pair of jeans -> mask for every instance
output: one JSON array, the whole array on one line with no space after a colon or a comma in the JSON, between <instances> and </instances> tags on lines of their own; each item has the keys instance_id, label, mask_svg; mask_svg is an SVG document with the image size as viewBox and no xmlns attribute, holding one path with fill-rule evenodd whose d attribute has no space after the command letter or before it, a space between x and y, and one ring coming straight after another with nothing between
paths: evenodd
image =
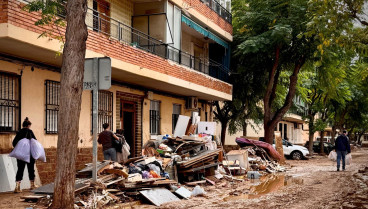
<instances>
[{"instance_id":1,"label":"pair of jeans","mask_svg":"<svg viewBox=\"0 0 368 209\"><path fill-rule=\"evenodd\" d=\"M110 148L108 149L104 151L103 150L104 160L108 160L115 161L117 160L117 156L116 149L114 148Z\"/></svg>"},{"instance_id":2,"label":"pair of jeans","mask_svg":"<svg viewBox=\"0 0 368 209\"><path fill-rule=\"evenodd\" d=\"M341 168L340 167L340 162L342 159L342 169L345 170L345 159L347 152L348 151L342 151L336 150L337 156L337 169Z\"/></svg>"},{"instance_id":3,"label":"pair of jeans","mask_svg":"<svg viewBox=\"0 0 368 209\"><path fill-rule=\"evenodd\" d=\"M16 176L16 181L22 181L25 167L27 165L29 179L30 181L34 181L35 177L35 171L34 167L35 163L35 158L34 160L31 156L30 161L30 163L24 162L26 161L18 160L17 158L17 166L18 168Z\"/></svg>"}]
</instances>

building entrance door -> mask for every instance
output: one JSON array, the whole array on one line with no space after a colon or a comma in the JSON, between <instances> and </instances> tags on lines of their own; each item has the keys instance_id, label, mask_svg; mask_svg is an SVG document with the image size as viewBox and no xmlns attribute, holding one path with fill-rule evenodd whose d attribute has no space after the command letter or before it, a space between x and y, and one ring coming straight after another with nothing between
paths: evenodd
<instances>
[{"instance_id":1,"label":"building entrance door","mask_svg":"<svg viewBox=\"0 0 368 209\"><path fill-rule=\"evenodd\" d=\"M120 116L121 116L120 121L121 127L120 128L124 129L124 135L127 143L129 144L130 148L131 156L135 156L136 151L135 144L135 130L136 126L135 125L136 109L135 105L136 105L134 102L126 101L121 100L121 112Z\"/></svg>"}]
</instances>

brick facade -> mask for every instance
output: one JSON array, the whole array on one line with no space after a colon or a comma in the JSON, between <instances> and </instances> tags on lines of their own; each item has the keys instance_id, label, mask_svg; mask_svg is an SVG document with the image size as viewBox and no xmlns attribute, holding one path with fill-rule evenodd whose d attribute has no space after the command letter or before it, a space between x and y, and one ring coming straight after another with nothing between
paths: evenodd
<instances>
[{"instance_id":1,"label":"brick facade","mask_svg":"<svg viewBox=\"0 0 368 209\"><path fill-rule=\"evenodd\" d=\"M208 18L217 25L227 32L231 34L233 34L233 29L232 24L231 24L226 21L220 16L205 4L200 0L183 0L186 4L190 5L192 8L196 10L203 15Z\"/></svg>"},{"instance_id":2,"label":"brick facade","mask_svg":"<svg viewBox=\"0 0 368 209\"><path fill-rule=\"evenodd\" d=\"M206 87L229 94L232 94L232 85L196 71L177 64L172 63L165 59L150 53L120 42L99 33L89 30L89 34L87 42L87 49L91 50L98 53L129 63L158 72L165 74ZM16 0L8 0L1 6L9 8L6 10L0 10L0 17L8 15L7 16L8 23L40 34L46 30L52 30L52 27L41 27L34 24L39 18L38 13L29 13L20 9L25 5ZM205 5L201 3L203 7L203 11L207 11L210 15L213 13L218 16L220 22L225 21ZM61 29L61 33L65 33L65 29ZM55 29L55 36L58 36Z\"/></svg>"},{"instance_id":3,"label":"brick facade","mask_svg":"<svg viewBox=\"0 0 368 209\"><path fill-rule=\"evenodd\" d=\"M42 185L47 184L53 182L55 177L56 165L56 148L47 148L49 149L45 149L47 162L45 163L39 161L38 160L36 164L41 181ZM76 160L76 169L77 171L83 169L87 163L91 163L92 161L92 148L78 148L78 152ZM103 159L102 147L99 147L98 152L98 161L102 161Z\"/></svg>"},{"instance_id":4,"label":"brick facade","mask_svg":"<svg viewBox=\"0 0 368 209\"><path fill-rule=\"evenodd\" d=\"M8 20L8 13L7 15L8 7L7 0L0 0L0 10L1 8L0 17L0 23L6 23Z\"/></svg>"}]
</instances>

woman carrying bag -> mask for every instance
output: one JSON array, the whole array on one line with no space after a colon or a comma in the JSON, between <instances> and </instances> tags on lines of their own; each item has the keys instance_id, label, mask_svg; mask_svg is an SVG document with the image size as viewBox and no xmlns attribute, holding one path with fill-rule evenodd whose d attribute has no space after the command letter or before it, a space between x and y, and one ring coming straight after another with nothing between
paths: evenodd
<instances>
[{"instance_id":1,"label":"woman carrying bag","mask_svg":"<svg viewBox=\"0 0 368 209\"><path fill-rule=\"evenodd\" d=\"M29 179L31 183L31 189L35 189L36 187L34 180L35 180L35 171L34 167L35 163L35 159L31 156L30 158L30 162L29 163L22 160L17 159L17 166L18 168L16 176L16 186L14 192L16 193L21 193L20 184L23 178L23 175L26 164L27 166ZM13 148L14 146L15 148L19 141L25 138L29 139L30 141L33 137L33 139L37 139L36 138L33 132L30 128L32 123L29 121L28 117L26 117L22 125L23 128L17 133L13 141Z\"/></svg>"}]
</instances>

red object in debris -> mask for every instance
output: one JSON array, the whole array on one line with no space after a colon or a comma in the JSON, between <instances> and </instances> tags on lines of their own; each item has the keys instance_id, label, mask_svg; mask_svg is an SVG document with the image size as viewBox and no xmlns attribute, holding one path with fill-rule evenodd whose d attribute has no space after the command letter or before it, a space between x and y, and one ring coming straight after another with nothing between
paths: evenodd
<instances>
[{"instance_id":1,"label":"red object in debris","mask_svg":"<svg viewBox=\"0 0 368 209\"><path fill-rule=\"evenodd\" d=\"M282 159L281 158L280 154L276 151L272 145L262 141L253 140L244 138L236 138L236 143L241 147L243 147L251 145L257 146L262 148L265 149L270 156L271 157L278 161Z\"/></svg>"}]
</instances>

